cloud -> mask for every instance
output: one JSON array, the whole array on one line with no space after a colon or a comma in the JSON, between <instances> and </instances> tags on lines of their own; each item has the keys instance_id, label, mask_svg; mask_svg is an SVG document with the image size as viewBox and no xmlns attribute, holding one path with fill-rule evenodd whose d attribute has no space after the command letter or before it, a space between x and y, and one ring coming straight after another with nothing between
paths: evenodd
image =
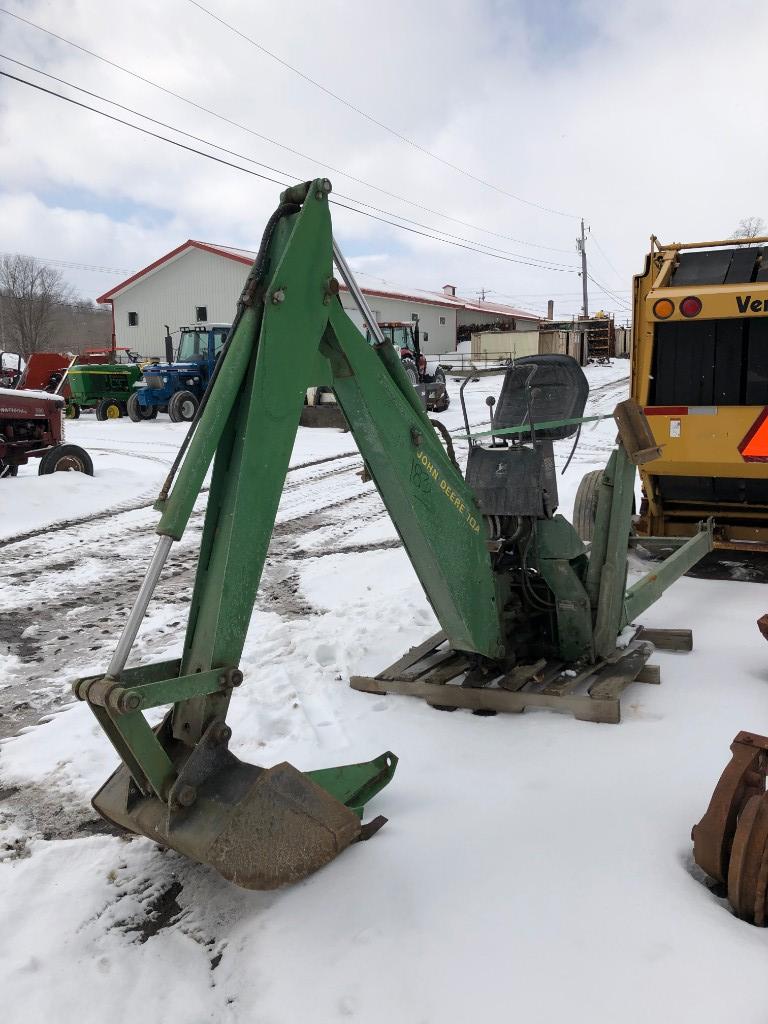
<instances>
[{"instance_id":1,"label":"cloud","mask_svg":"<svg viewBox=\"0 0 768 1024\"><path fill-rule=\"evenodd\" d=\"M384 9L372 3L307 5L296 0L259 6L257 18L245 0L209 0L213 10L372 116L501 190L577 217L564 217L521 203L456 172L378 127L271 60L183 0L53 4L30 0L13 8L19 13L312 158L287 153L4 16L0 18L5 53L301 178L328 174L337 197L345 195L524 259L552 260L564 266L547 270L484 256L409 234L345 210L334 211L335 233L356 264L405 287L437 289L448 280L470 295L484 287L501 299L542 311L550 294L560 315L578 310L581 286L573 243L583 214L601 248L588 241L591 274L626 298L653 232L666 239L690 240L726 236L745 214L768 215L764 202L765 142L761 94L754 69L761 67L768 11L760 0L736 0L726 7L708 0L547 3L530 0L450 0L438 6L393 0ZM280 188L193 156L3 79L0 83L0 167L3 249L106 266L139 268L190 236L253 248ZM527 246L442 219L328 170L324 163L472 225L562 251ZM80 291L93 297L114 282L110 277L81 274L73 278ZM593 306L619 306L591 286Z\"/></svg>"}]
</instances>

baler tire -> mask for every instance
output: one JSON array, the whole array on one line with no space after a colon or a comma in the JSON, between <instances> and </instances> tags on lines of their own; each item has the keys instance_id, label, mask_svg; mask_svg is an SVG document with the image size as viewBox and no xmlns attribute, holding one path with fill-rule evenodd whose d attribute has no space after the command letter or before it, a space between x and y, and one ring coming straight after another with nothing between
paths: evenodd
<instances>
[{"instance_id":1,"label":"baler tire","mask_svg":"<svg viewBox=\"0 0 768 1024\"><path fill-rule=\"evenodd\" d=\"M74 402L68 402L65 407L65 418L70 419L78 419L80 416L80 406Z\"/></svg>"},{"instance_id":2,"label":"baler tire","mask_svg":"<svg viewBox=\"0 0 768 1024\"><path fill-rule=\"evenodd\" d=\"M41 457L38 471L38 475L48 475L55 472L68 471L82 472L90 476L94 475L92 460L86 451L78 445L70 444L61 444L52 448Z\"/></svg>"},{"instance_id":3,"label":"baler tire","mask_svg":"<svg viewBox=\"0 0 768 1024\"><path fill-rule=\"evenodd\" d=\"M168 405L168 413L172 422L189 422L193 419L199 403L194 394L188 391L180 391L173 395Z\"/></svg>"},{"instance_id":4,"label":"baler tire","mask_svg":"<svg viewBox=\"0 0 768 1024\"><path fill-rule=\"evenodd\" d=\"M96 414L97 420L102 421L119 418L123 415L118 401L111 399L102 399L99 403L96 409Z\"/></svg>"},{"instance_id":5,"label":"baler tire","mask_svg":"<svg viewBox=\"0 0 768 1024\"><path fill-rule=\"evenodd\" d=\"M401 360L403 368L411 383L415 386L419 384L419 374L415 362L411 359L406 358Z\"/></svg>"},{"instance_id":6,"label":"baler tire","mask_svg":"<svg viewBox=\"0 0 768 1024\"><path fill-rule=\"evenodd\" d=\"M604 470L595 470L587 473L583 476L576 493L572 524L582 541L589 542L593 539L599 493L602 478L604 474Z\"/></svg>"}]
</instances>

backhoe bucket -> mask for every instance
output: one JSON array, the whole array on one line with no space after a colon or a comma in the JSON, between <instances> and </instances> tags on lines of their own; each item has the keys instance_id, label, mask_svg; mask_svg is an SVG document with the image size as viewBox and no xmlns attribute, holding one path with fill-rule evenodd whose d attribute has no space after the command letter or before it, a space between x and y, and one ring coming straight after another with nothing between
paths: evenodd
<instances>
[{"instance_id":1,"label":"backhoe bucket","mask_svg":"<svg viewBox=\"0 0 768 1024\"><path fill-rule=\"evenodd\" d=\"M316 772L324 786L286 762L267 769L248 764L227 753L225 764L195 789L192 806L170 806L155 796L141 795L125 766L120 767L93 798L93 807L109 821L211 867L233 883L248 889L269 890L299 881L334 859L343 849L361 837L362 803L386 785L394 774L397 758L389 752L370 762Z\"/></svg>"}]
</instances>

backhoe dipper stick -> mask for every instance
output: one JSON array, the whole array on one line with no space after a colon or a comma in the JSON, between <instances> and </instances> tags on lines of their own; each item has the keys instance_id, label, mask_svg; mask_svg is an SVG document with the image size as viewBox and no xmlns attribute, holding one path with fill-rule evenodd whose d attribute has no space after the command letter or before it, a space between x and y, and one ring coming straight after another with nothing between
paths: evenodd
<instances>
[{"instance_id":1,"label":"backhoe dipper stick","mask_svg":"<svg viewBox=\"0 0 768 1024\"><path fill-rule=\"evenodd\" d=\"M246 888L270 889L302 879L330 861L352 842L370 836L381 821L362 826L363 805L391 780L398 760L389 750L373 761L303 773L287 763L264 767L243 762L228 749L232 731L225 718L233 689L243 682L240 660L308 387L334 384L334 370L348 377L351 364L329 324L330 311L341 313L333 262L327 178L286 190L265 231L258 257L242 291L236 321L196 419L158 500L160 539L106 674L76 680L75 695L87 703L123 762L94 797L93 806L108 820L207 865ZM211 463L212 475L182 658L126 669L127 659L172 544L182 537ZM384 363L347 319L347 342L362 351L369 387L379 386ZM413 435L432 430L425 417L410 411L399 443L412 463ZM142 711L163 705L171 708L159 726L150 726ZM392 398L399 403L408 379L399 364ZM339 251L336 255L351 288L355 283ZM377 462L364 440L358 438L363 455ZM441 445L431 455L433 462L445 459Z\"/></svg>"}]
</instances>

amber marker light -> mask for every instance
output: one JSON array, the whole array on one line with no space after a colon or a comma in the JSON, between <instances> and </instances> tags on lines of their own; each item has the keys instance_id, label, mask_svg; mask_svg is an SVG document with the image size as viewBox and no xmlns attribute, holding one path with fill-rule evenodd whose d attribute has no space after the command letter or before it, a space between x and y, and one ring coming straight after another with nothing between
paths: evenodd
<instances>
[{"instance_id":1,"label":"amber marker light","mask_svg":"<svg viewBox=\"0 0 768 1024\"><path fill-rule=\"evenodd\" d=\"M653 308L653 313L655 317L662 320L670 317L674 311L674 303L669 299L663 298L655 301Z\"/></svg>"}]
</instances>

